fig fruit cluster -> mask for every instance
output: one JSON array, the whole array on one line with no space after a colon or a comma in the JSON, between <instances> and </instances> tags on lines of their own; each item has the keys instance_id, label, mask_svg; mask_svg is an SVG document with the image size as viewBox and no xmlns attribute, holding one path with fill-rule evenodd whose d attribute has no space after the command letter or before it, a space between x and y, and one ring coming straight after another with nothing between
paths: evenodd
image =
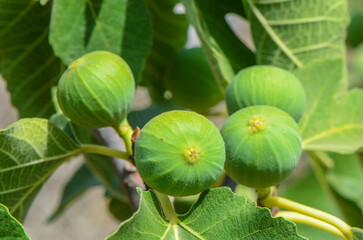
<instances>
[{"instance_id":1,"label":"fig fruit cluster","mask_svg":"<svg viewBox=\"0 0 363 240\"><path fill-rule=\"evenodd\" d=\"M303 114L305 106L305 95L303 87L297 78L288 71L270 66L255 66L243 70L237 74L228 86L226 92L226 103L230 115L220 132L214 124L205 117L195 112L181 110L165 112L153 118L142 128L134 147L134 158L136 166L142 178L148 186L162 193L175 196L186 196L196 194L211 187L219 178L223 169L238 183L256 188L262 188L278 184L291 174L295 168L302 152L302 143L299 128L296 122ZM58 85L57 97L59 105L65 115L78 125L90 128L99 128L109 126L117 129L127 116L135 91L135 83L131 69L121 57L110 52L96 51L85 55L72 63L62 76ZM183 51L177 59L170 73L169 87L174 99L187 108L202 112L222 100L222 94L203 53L200 48Z\"/></svg>"}]
</instances>

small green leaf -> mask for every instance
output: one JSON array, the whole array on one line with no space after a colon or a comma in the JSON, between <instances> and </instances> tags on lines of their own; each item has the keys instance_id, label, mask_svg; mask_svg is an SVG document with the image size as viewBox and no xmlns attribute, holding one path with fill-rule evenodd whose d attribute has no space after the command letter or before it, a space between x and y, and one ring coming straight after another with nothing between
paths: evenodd
<instances>
[{"instance_id":1,"label":"small green leaf","mask_svg":"<svg viewBox=\"0 0 363 240\"><path fill-rule=\"evenodd\" d=\"M84 194L88 190L93 187L101 184L90 171L84 163L75 173L65 186L62 194L62 198L56 210L49 219L49 221L53 221L63 213L65 209L69 206L76 200Z\"/></svg>"},{"instance_id":2,"label":"small green leaf","mask_svg":"<svg viewBox=\"0 0 363 240\"><path fill-rule=\"evenodd\" d=\"M145 2L151 16L152 34L152 45L147 57L143 74L141 84L147 86L153 100L158 102L163 99L164 93L166 89L164 79L166 74L176 55L185 44L187 37L187 31L189 24L184 14L174 14L173 9L178 0L149 0Z\"/></svg>"},{"instance_id":3,"label":"small green leaf","mask_svg":"<svg viewBox=\"0 0 363 240\"><path fill-rule=\"evenodd\" d=\"M349 22L347 4L347 0L307 0L285 1L245 0L243 0L251 23L251 27L255 45L257 48L257 62L260 64L270 64L291 70L302 67L316 60L334 57L341 57L345 56L345 30Z\"/></svg>"},{"instance_id":4,"label":"small green leaf","mask_svg":"<svg viewBox=\"0 0 363 240\"><path fill-rule=\"evenodd\" d=\"M51 9L51 4L42 7L37 0L17 0L15 4L13 0L2 0L0 3L1 14L0 19L0 71L7 83L8 90L11 94L11 99L12 103L19 111L20 117L48 117L55 111L51 99L50 88L56 84L64 68L60 60L54 56L52 49L48 42L48 37L49 21Z\"/></svg>"},{"instance_id":5,"label":"small green leaf","mask_svg":"<svg viewBox=\"0 0 363 240\"><path fill-rule=\"evenodd\" d=\"M42 185L47 179L57 168L61 164L71 157L79 153L81 149L67 135L47 120L33 118L35 119L23 119L0 131L0 202L8 206L11 214L19 220L23 220L32 201L40 189Z\"/></svg>"},{"instance_id":6,"label":"small green leaf","mask_svg":"<svg viewBox=\"0 0 363 240\"><path fill-rule=\"evenodd\" d=\"M173 225L163 216L162 211L155 193L151 191L145 192L139 190L141 198L139 210L134 214L132 218L124 222L116 232L108 238L112 240L123 239L210 239L301 239L305 239L297 235L296 230L296 226L292 223L281 218L272 218L269 209L256 207L256 203L247 204L244 198L233 193L226 187L204 191L197 202L187 214L179 216L180 222Z\"/></svg>"},{"instance_id":7,"label":"small green leaf","mask_svg":"<svg viewBox=\"0 0 363 240\"><path fill-rule=\"evenodd\" d=\"M6 206L0 204L0 239L7 240L11 240L15 239L20 240L30 240L30 239L25 232L25 231L23 227L16 219L12 217L8 210Z\"/></svg>"},{"instance_id":8,"label":"small green leaf","mask_svg":"<svg viewBox=\"0 0 363 240\"><path fill-rule=\"evenodd\" d=\"M353 153L363 146L363 111L360 111L363 101L363 91L360 89L354 89L345 93L346 87L344 75L344 61L340 58L316 62L297 70L295 74L303 83L307 97L306 111L303 117L299 122L303 141L303 150L309 150L328 151L346 154Z\"/></svg>"},{"instance_id":9,"label":"small green leaf","mask_svg":"<svg viewBox=\"0 0 363 240\"><path fill-rule=\"evenodd\" d=\"M191 0L182 0L186 10L187 16L190 22L195 28L202 43L203 47L206 52L214 72L223 89L230 81L234 76L236 72L255 63L255 59L254 55L235 35L224 18L227 13L235 13L243 16L243 8L241 0L230 0L226 1L215 0L211 1Z\"/></svg>"},{"instance_id":10,"label":"small green leaf","mask_svg":"<svg viewBox=\"0 0 363 240\"><path fill-rule=\"evenodd\" d=\"M151 37L150 17L145 6L144 1L140 0L73 0L54 0L51 19L49 40L54 50L55 54L61 58L67 66L76 59L91 51L98 50L106 50L121 55L130 66L135 76L135 79L139 79L144 63L145 59L150 47Z\"/></svg>"},{"instance_id":11,"label":"small green leaf","mask_svg":"<svg viewBox=\"0 0 363 240\"><path fill-rule=\"evenodd\" d=\"M353 239L356 240L363 240L363 230L358 228L352 228L353 235Z\"/></svg>"}]
</instances>

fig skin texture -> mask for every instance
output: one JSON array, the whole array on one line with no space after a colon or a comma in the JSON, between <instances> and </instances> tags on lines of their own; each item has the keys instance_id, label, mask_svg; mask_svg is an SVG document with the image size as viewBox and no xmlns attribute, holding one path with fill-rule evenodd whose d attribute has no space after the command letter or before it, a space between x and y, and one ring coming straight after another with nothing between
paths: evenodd
<instances>
[{"instance_id":1,"label":"fig skin texture","mask_svg":"<svg viewBox=\"0 0 363 240\"><path fill-rule=\"evenodd\" d=\"M157 191L168 195L177 196L183 196L194 195L207 189L213 185L218 179L224 166L225 158L225 148L223 139L215 125L203 116L194 112L177 110L163 113L150 120L142 129L135 144L135 160L136 166L142 178L146 184Z\"/></svg>"},{"instance_id":2,"label":"fig skin texture","mask_svg":"<svg viewBox=\"0 0 363 240\"><path fill-rule=\"evenodd\" d=\"M190 49L185 49L180 52L175 61L169 73L166 78L166 85L168 89L172 94L174 101L183 107L189 109L199 112L204 112L215 105L223 99L223 94L212 71L202 48L194 48Z\"/></svg>"},{"instance_id":3,"label":"fig skin texture","mask_svg":"<svg viewBox=\"0 0 363 240\"><path fill-rule=\"evenodd\" d=\"M298 125L290 115L279 109L274 107L261 105L248 107L238 111L228 118L221 130L226 146L226 156L225 169L231 178L240 184L255 188L262 188L277 185L293 172L300 158L302 151L301 135Z\"/></svg>"},{"instance_id":4,"label":"fig skin texture","mask_svg":"<svg viewBox=\"0 0 363 240\"><path fill-rule=\"evenodd\" d=\"M63 74L58 84L57 97L59 105L64 114L74 122L79 125L88 128L98 128L110 126L116 129L125 118L128 112L134 96L135 88L135 81L131 70L127 63L119 56L113 53L104 51L96 51L85 55L73 62Z\"/></svg>"},{"instance_id":5,"label":"fig skin texture","mask_svg":"<svg viewBox=\"0 0 363 240\"><path fill-rule=\"evenodd\" d=\"M226 98L227 108L230 115L240 109L248 106L261 105L267 105L276 107L288 113L297 121L300 119L304 112L306 99L304 88L299 80L290 72L281 68L270 66L253 66L242 70L236 75L226 89Z\"/></svg>"}]
</instances>

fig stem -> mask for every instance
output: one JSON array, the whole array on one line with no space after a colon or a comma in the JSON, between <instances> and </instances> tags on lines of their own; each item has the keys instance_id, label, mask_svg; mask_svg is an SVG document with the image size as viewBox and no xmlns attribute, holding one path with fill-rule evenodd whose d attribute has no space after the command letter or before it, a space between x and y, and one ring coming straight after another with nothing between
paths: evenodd
<instances>
[{"instance_id":1,"label":"fig stem","mask_svg":"<svg viewBox=\"0 0 363 240\"><path fill-rule=\"evenodd\" d=\"M118 150L109 147L93 144L83 144L85 145L81 145L81 152L86 153L100 154L103 155L116 158L123 159L133 164L132 160L131 159L131 155L128 153Z\"/></svg>"},{"instance_id":2,"label":"fig stem","mask_svg":"<svg viewBox=\"0 0 363 240\"><path fill-rule=\"evenodd\" d=\"M295 223L300 223L306 225L308 225L332 234L344 239L348 239L343 235L344 234L335 227L325 222L296 212L286 211L280 211L274 216L277 217L282 217L286 219Z\"/></svg>"},{"instance_id":3,"label":"fig stem","mask_svg":"<svg viewBox=\"0 0 363 240\"><path fill-rule=\"evenodd\" d=\"M166 217L167 218L169 219L171 224L173 225L179 223L180 221L180 219L178 218L176 213L169 199L168 195L158 192L154 190L158 198L161 205L163 211Z\"/></svg>"},{"instance_id":4,"label":"fig stem","mask_svg":"<svg viewBox=\"0 0 363 240\"><path fill-rule=\"evenodd\" d=\"M268 195L267 198L260 200L263 206L270 208L277 207L297 212L302 214L316 219L327 223L335 227L341 231L348 240L352 239L353 234L350 226L342 220L332 215L314 208L295 202L285 198L279 197L271 197L271 195Z\"/></svg>"},{"instance_id":5,"label":"fig stem","mask_svg":"<svg viewBox=\"0 0 363 240\"><path fill-rule=\"evenodd\" d=\"M118 134L123 140L124 141L126 150L128 154L133 155L132 145L132 141L131 139L134 131L128 122L126 118L117 129L116 127L115 129Z\"/></svg>"}]
</instances>

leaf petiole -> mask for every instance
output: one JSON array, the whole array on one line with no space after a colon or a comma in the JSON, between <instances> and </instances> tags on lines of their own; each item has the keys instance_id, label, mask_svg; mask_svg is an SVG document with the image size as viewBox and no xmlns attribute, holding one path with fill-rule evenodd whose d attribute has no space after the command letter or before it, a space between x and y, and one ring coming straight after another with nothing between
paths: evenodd
<instances>
[{"instance_id":1,"label":"leaf petiole","mask_svg":"<svg viewBox=\"0 0 363 240\"><path fill-rule=\"evenodd\" d=\"M132 160L131 159L131 155L128 153L118 150L108 147L99 145L91 144L83 144L85 145L81 145L81 151L82 153L99 154L107 156L112 157L123 159L133 164L134 164Z\"/></svg>"},{"instance_id":2,"label":"leaf petiole","mask_svg":"<svg viewBox=\"0 0 363 240\"><path fill-rule=\"evenodd\" d=\"M296 212L286 211L280 211L274 216L277 217L282 217L286 219L295 223L299 223L311 226L324 231L345 239L347 239L346 238L341 231L340 231L335 227L325 222Z\"/></svg>"},{"instance_id":3,"label":"leaf petiole","mask_svg":"<svg viewBox=\"0 0 363 240\"><path fill-rule=\"evenodd\" d=\"M260 200L263 206L270 208L274 207L278 207L299 213L316 219L327 223L335 227L342 232L346 239L352 239L353 234L350 226L342 220L332 215L314 208L295 202L285 198L279 197L273 197L272 198L270 194L267 198Z\"/></svg>"}]
</instances>

